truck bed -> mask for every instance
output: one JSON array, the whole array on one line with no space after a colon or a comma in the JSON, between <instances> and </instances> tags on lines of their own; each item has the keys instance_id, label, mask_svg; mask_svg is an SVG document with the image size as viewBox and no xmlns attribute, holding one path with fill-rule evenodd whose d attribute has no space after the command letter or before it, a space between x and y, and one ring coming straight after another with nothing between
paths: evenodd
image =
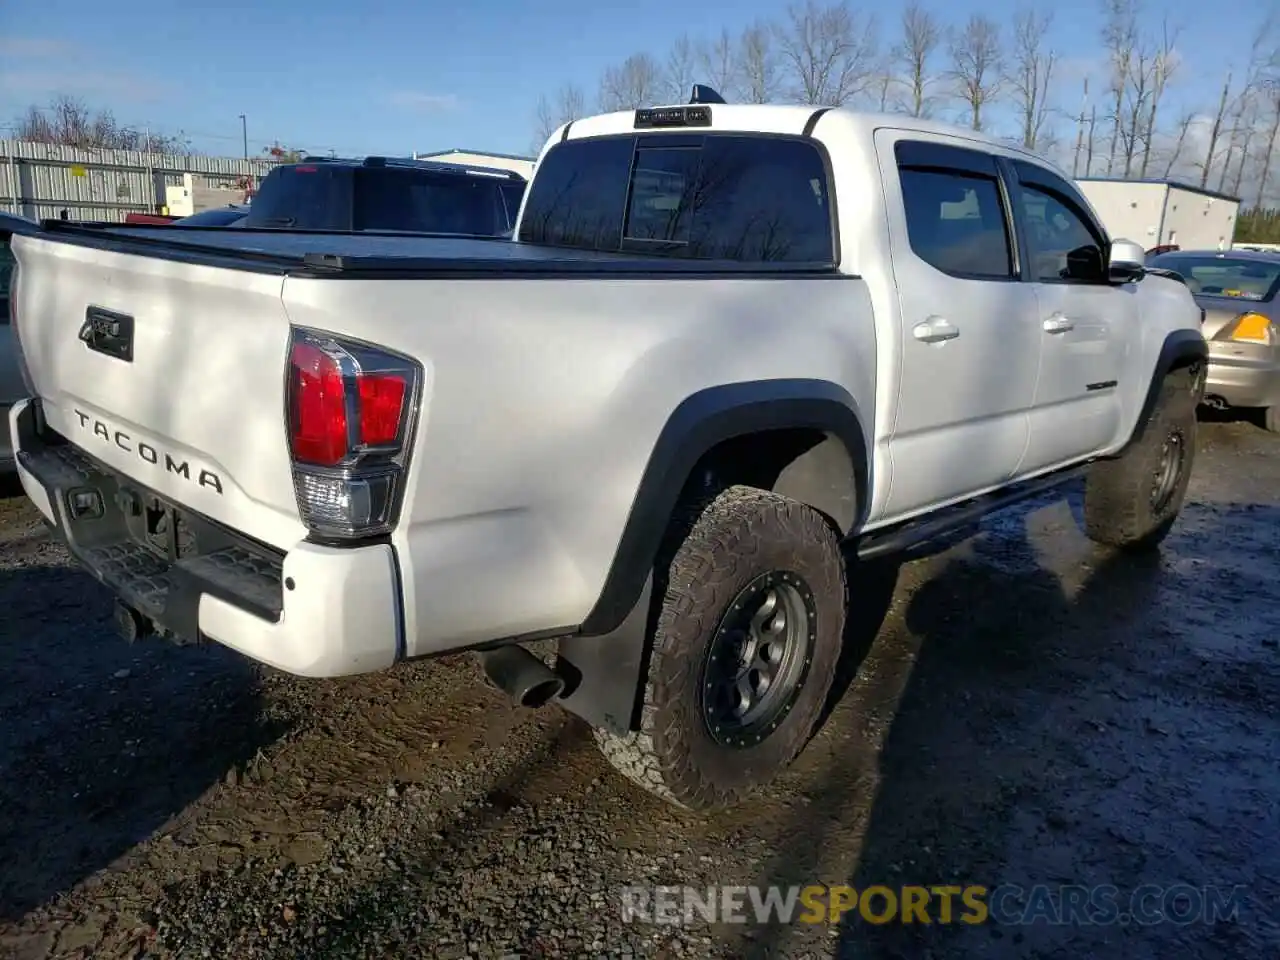
<instances>
[{"instance_id":1,"label":"truck bed","mask_svg":"<svg viewBox=\"0 0 1280 960\"><path fill-rule=\"evenodd\" d=\"M343 233L280 229L256 231L218 227L184 229L178 238L172 227L81 224L50 220L41 224L44 233L59 241L119 252L196 264L295 276L369 275L384 278L458 279L498 275L545 276L620 274L628 275L735 276L767 274L808 275L837 273L835 263L742 263L726 260L690 260L659 255L619 254L520 243L504 239L393 233Z\"/></svg>"}]
</instances>

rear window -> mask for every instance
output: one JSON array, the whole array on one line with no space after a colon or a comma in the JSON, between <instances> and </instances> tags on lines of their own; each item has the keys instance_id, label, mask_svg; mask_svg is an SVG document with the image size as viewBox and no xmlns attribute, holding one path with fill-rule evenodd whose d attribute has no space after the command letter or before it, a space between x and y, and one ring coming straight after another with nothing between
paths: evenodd
<instances>
[{"instance_id":1,"label":"rear window","mask_svg":"<svg viewBox=\"0 0 1280 960\"><path fill-rule=\"evenodd\" d=\"M1256 301L1274 299L1280 286L1280 258L1273 262L1252 259L1209 256L1205 257L1166 254L1153 259L1150 265L1174 270L1183 276L1193 294Z\"/></svg>"},{"instance_id":2,"label":"rear window","mask_svg":"<svg viewBox=\"0 0 1280 960\"><path fill-rule=\"evenodd\" d=\"M433 173L409 169L377 168L356 168L354 186L354 230L421 231L496 236L507 229L496 180L486 177Z\"/></svg>"},{"instance_id":3,"label":"rear window","mask_svg":"<svg viewBox=\"0 0 1280 960\"><path fill-rule=\"evenodd\" d=\"M530 187L520 234L521 241L596 250L644 252L691 259L721 259L749 262L817 263L834 261L833 228L825 164L816 146L809 141L782 137L711 135L597 137L558 144L546 154Z\"/></svg>"},{"instance_id":4,"label":"rear window","mask_svg":"<svg viewBox=\"0 0 1280 960\"><path fill-rule=\"evenodd\" d=\"M429 171L389 167L358 167L317 163L277 168L265 178L242 225L246 227L292 227L302 229L331 230L432 232L498 236L510 228L497 188L501 182L493 178L434 173Z\"/></svg>"},{"instance_id":5,"label":"rear window","mask_svg":"<svg viewBox=\"0 0 1280 960\"><path fill-rule=\"evenodd\" d=\"M248 215L243 222L246 227L296 227L301 229L344 230L349 228L349 194L350 168L317 164L279 167L267 175L252 200Z\"/></svg>"}]
</instances>

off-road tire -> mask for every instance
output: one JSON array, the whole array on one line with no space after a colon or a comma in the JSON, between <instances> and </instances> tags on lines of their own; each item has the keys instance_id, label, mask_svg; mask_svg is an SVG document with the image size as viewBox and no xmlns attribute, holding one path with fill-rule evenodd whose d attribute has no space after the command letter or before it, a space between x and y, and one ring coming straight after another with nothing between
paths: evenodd
<instances>
[{"instance_id":1,"label":"off-road tire","mask_svg":"<svg viewBox=\"0 0 1280 960\"><path fill-rule=\"evenodd\" d=\"M695 811L733 805L773 778L791 762L809 740L822 713L841 650L846 601L844 565L837 536L824 516L809 506L757 488L733 485L702 505L695 505L675 521L669 543L655 570L655 591L662 589L638 731L620 735L597 728L594 735L603 754L621 773L652 793L681 808ZM789 709L774 730L753 746L724 746L713 739L699 704L704 662L721 618L740 591L759 576L787 570L807 583L814 617L808 667Z\"/></svg>"},{"instance_id":2,"label":"off-road tire","mask_svg":"<svg viewBox=\"0 0 1280 960\"><path fill-rule=\"evenodd\" d=\"M1084 503L1084 525L1087 536L1097 543L1136 552L1154 548L1168 535L1182 507L1196 451L1197 374L1189 370L1177 370L1164 377L1157 400L1147 420L1141 437L1117 458L1093 463L1086 480ZM1177 475L1167 499L1156 503L1153 493L1161 471L1167 443L1180 445L1181 449Z\"/></svg>"}]
</instances>

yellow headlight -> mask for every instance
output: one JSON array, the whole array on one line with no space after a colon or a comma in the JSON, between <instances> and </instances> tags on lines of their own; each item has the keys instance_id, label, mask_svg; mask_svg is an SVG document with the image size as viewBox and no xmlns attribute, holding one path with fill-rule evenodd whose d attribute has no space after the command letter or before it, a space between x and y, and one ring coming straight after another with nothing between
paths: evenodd
<instances>
[{"instance_id":1,"label":"yellow headlight","mask_svg":"<svg viewBox=\"0 0 1280 960\"><path fill-rule=\"evenodd\" d=\"M1240 317L1234 324L1231 331L1231 339L1267 343L1272 343L1272 324L1269 318L1259 313L1249 312Z\"/></svg>"}]
</instances>

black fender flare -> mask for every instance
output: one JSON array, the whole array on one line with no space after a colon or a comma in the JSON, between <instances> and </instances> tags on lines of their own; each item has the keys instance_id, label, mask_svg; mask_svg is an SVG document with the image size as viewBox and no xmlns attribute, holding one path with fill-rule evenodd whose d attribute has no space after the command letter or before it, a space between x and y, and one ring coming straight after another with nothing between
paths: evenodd
<instances>
[{"instance_id":1,"label":"black fender flare","mask_svg":"<svg viewBox=\"0 0 1280 960\"><path fill-rule=\"evenodd\" d=\"M859 493L846 536L860 527L869 505L869 455L861 410L847 389L826 380L796 378L739 382L711 387L694 393L679 404L663 426L646 465L601 593L579 630L579 635L600 636L619 628L641 597L671 518L687 482L699 460L720 443L741 436L776 429L816 429L838 438L847 450Z\"/></svg>"},{"instance_id":2,"label":"black fender flare","mask_svg":"<svg viewBox=\"0 0 1280 960\"><path fill-rule=\"evenodd\" d=\"M1166 335L1157 358L1142 406L1137 417L1133 433L1128 441L1114 456L1120 456L1142 439L1146 425L1156 405L1164 379L1175 369L1200 367L1195 387L1197 391L1203 390L1209 354L1208 345L1201 331L1184 328L1172 331Z\"/></svg>"}]
</instances>

